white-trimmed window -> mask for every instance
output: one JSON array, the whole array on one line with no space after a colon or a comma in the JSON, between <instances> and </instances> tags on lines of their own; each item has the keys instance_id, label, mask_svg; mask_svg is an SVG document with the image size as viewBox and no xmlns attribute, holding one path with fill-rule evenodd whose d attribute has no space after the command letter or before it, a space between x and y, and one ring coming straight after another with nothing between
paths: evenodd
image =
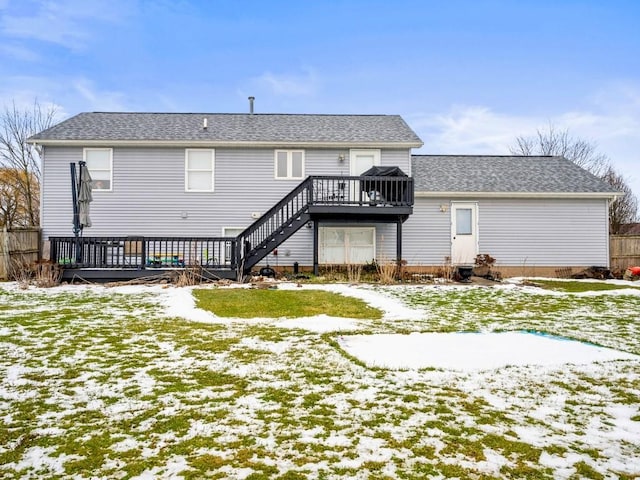
<instances>
[{"instance_id":1,"label":"white-trimmed window","mask_svg":"<svg viewBox=\"0 0 640 480\"><path fill-rule=\"evenodd\" d=\"M88 169L92 179L92 190L97 191L112 191L112 168L113 148L83 148L83 159L86 163Z\"/></svg>"},{"instance_id":2,"label":"white-trimmed window","mask_svg":"<svg viewBox=\"0 0 640 480\"><path fill-rule=\"evenodd\" d=\"M324 264L362 264L371 263L375 258L375 227L320 227L319 232L319 263Z\"/></svg>"},{"instance_id":3,"label":"white-trimmed window","mask_svg":"<svg viewBox=\"0 0 640 480\"><path fill-rule=\"evenodd\" d=\"M304 150L275 150L275 179L304 179Z\"/></svg>"},{"instance_id":4,"label":"white-trimmed window","mask_svg":"<svg viewBox=\"0 0 640 480\"><path fill-rule=\"evenodd\" d=\"M246 227L223 227L222 232L222 237L236 237L244 231ZM230 244L226 244L224 249L222 263L228 262L232 262L232 250Z\"/></svg>"},{"instance_id":5,"label":"white-trimmed window","mask_svg":"<svg viewBox=\"0 0 640 480\"><path fill-rule=\"evenodd\" d=\"M214 149L186 149L185 154L185 191L190 192L210 192L214 191L214 175L215 153Z\"/></svg>"}]
</instances>

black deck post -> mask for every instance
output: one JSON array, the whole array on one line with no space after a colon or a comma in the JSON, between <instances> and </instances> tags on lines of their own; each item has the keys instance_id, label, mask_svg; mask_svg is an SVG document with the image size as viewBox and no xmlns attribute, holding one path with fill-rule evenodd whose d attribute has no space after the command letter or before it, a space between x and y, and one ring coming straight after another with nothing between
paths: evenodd
<instances>
[{"instance_id":1,"label":"black deck post","mask_svg":"<svg viewBox=\"0 0 640 480\"><path fill-rule=\"evenodd\" d=\"M396 265L397 267L396 274L399 278L400 273L402 258L402 220L398 219L396 223Z\"/></svg>"},{"instance_id":2,"label":"black deck post","mask_svg":"<svg viewBox=\"0 0 640 480\"><path fill-rule=\"evenodd\" d=\"M147 258L147 241L145 237L141 237L141 257L140 262L139 269L143 270L146 268Z\"/></svg>"},{"instance_id":3,"label":"black deck post","mask_svg":"<svg viewBox=\"0 0 640 480\"><path fill-rule=\"evenodd\" d=\"M319 266L318 251L318 247L319 233L317 228L318 224L316 220L313 220L313 274L318 277L319 273Z\"/></svg>"}]
</instances>

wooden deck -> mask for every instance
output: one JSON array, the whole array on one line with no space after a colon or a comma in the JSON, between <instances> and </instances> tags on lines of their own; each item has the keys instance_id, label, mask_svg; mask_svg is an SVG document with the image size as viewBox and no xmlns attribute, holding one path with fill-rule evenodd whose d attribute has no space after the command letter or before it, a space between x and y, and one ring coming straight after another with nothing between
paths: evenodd
<instances>
[{"instance_id":1,"label":"wooden deck","mask_svg":"<svg viewBox=\"0 0 640 480\"><path fill-rule=\"evenodd\" d=\"M398 231L397 248L401 259L401 225L413 211L414 194L413 179L409 177L364 176L310 176L301 183L237 237L170 237L154 236L50 237L50 258L64 269L63 279L79 277L89 280L108 280L127 279L164 274L169 270L197 267L202 269L204 275L214 278L242 278L261 260L310 220L316 226L323 221L395 223ZM314 231L314 270L317 270L317 227Z\"/></svg>"},{"instance_id":2,"label":"wooden deck","mask_svg":"<svg viewBox=\"0 0 640 480\"><path fill-rule=\"evenodd\" d=\"M232 237L173 237L116 236L110 237L50 237L50 258L64 268L63 279L69 279L75 276L93 280L104 279L108 280L127 279L164 274L169 270L197 267L202 268L204 274L212 278L237 278L236 263L232 260L236 249L236 240Z\"/></svg>"}]
</instances>

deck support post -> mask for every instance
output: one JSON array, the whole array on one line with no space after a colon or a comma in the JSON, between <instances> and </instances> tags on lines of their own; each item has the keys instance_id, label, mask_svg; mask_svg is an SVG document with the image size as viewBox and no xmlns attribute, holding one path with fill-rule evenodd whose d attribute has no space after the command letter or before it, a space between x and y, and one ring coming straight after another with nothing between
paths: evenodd
<instances>
[{"instance_id":1,"label":"deck support post","mask_svg":"<svg viewBox=\"0 0 640 480\"><path fill-rule=\"evenodd\" d=\"M398 219L396 223L396 275L398 278L400 277L402 260L402 220Z\"/></svg>"},{"instance_id":2,"label":"deck support post","mask_svg":"<svg viewBox=\"0 0 640 480\"><path fill-rule=\"evenodd\" d=\"M146 268L147 258L147 241L145 237L141 237L140 241L141 243L141 256L139 269L143 270Z\"/></svg>"},{"instance_id":3,"label":"deck support post","mask_svg":"<svg viewBox=\"0 0 640 480\"><path fill-rule=\"evenodd\" d=\"M319 264L318 243L319 236L318 227L318 222L315 220L313 220L313 274L318 277L319 273Z\"/></svg>"}]
</instances>

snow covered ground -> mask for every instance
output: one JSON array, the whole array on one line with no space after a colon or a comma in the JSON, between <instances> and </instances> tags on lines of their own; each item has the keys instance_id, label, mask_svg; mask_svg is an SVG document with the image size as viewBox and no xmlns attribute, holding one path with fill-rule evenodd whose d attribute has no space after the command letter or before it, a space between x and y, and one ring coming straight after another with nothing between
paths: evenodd
<instances>
[{"instance_id":1,"label":"snow covered ground","mask_svg":"<svg viewBox=\"0 0 640 480\"><path fill-rule=\"evenodd\" d=\"M566 364L587 364L595 362L618 360L640 360L639 356L609 348L605 348L557 337L525 332L477 333L429 333L364 335L340 337L340 345L349 353L362 360L369 365L391 368L437 368L464 371L495 369L512 366L548 366L561 367Z\"/></svg>"},{"instance_id":2,"label":"snow covered ground","mask_svg":"<svg viewBox=\"0 0 640 480\"><path fill-rule=\"evenodd\" d=\"M229 478L384 478L472 478L480 476L522 478L635 478L640 471L640 289L568 294L508 283L491 287L445 286L368 286L279 284L280 289L323 289L362 300L384 312L382 320L361 320L332 317L228 319L197 309L190 288L74 286L23 290L9 282L0 286L0 476L39 478L181 478L185 476Z\"/></svg>"}]
</instances>

